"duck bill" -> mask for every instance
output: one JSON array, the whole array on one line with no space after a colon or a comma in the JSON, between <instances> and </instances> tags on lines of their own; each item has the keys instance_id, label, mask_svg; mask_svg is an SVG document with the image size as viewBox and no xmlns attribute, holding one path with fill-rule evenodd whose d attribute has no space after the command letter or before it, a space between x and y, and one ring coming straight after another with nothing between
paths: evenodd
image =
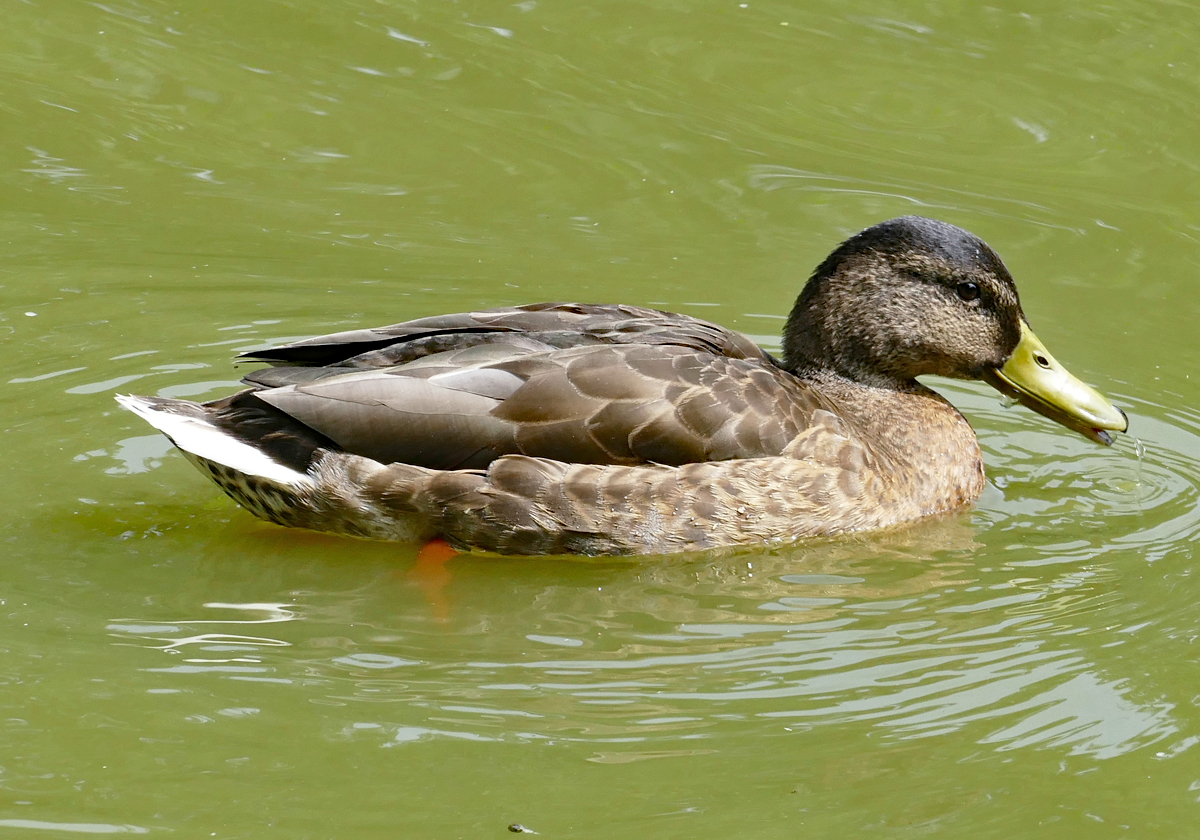
<instances>
[{"instance_id":1,"label":"duck bill","mask_svg":"<svg viewBox=\"0 0 1200 840\"><path fill-rule=\"evenodd\" d=\"M1127 416L1101 394L1072 375L1052 357L1026 323L1022 320L1020 341L1009 360L1001 368L987 370L982 378L1000 392L1042 415L1101 444L1111 445L1113 441L1110 432L1125 432L1128 426Z\"/></svg>"}]
</instances>

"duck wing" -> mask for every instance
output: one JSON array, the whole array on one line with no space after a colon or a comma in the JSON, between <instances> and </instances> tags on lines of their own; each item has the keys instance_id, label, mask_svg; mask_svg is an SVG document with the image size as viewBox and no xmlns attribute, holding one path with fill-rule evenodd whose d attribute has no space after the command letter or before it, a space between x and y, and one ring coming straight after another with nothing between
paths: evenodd
<instances>
[{"instance_id":1,"label":"duck wing","mask_svg":"<svg viewBox=\"0 0 1200 840\"><path fill-rule=\"evenodd\" d=\"M492 344L509 345L518 335L528 348L535 344L544 350L608 344L640 344L680 346L731 358L770 360L769 356L745 335L690 316L640 307L612 304L542 303L429 317L378 328L340 332L285 345L245 353L238 358L302 366L334 366L360 369L390 367L446 351Z\"/></svg>"},{"instance_id":2,"label":"duck wing","mask_svg":"<svg viewBox=\"0 0 1200 840\"><path fill-rule=\"evenodd\" d=\"M521 454L570 463L637 465L650 463L670 465L778 455L809 424L815 410L832 408L808 386L763 357L739 358L678 344L596 343L559 349L519 332L506 339L423 356L405 364L382 367L270 368L246 378L261 389L253 395L339 445L343 450L384 463L403 463L443 470L486 467L502 455Z\"/></svg>"}]
</instances>

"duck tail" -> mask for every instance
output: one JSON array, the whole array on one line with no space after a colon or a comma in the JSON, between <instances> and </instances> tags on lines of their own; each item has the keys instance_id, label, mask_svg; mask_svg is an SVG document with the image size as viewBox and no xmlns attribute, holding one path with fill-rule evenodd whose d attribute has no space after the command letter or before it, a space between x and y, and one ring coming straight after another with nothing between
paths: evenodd
<instances>
[{"instance_id":1,"label":"duck tail","mask_svg":"<svg viewBox=\"0 0 1200 840\"><path fill-rule=\"evenodd\" d=\"M408 541L433 537L426 523L411 510L395 510L367 492L386 468L375 461L339 451L334 443L254 396L251 389L204 405L184 400L127 395L116 396L118 402L166 435L201 472L214 481L228 496L257 517L282 525L370 538ZM431 472L412 466L416 473Z\"/></svg>"},{"instance_id":2,"label":"duck tail","mask_svg":"<svg viewBox=\"0 0 1200 840\"><path fill-rule=\"evenodd\" d=\"M194 462L199 459L249 477L265 480L282 486L299 488L311 486L312 482L305 469L307 464L290 463L270 452L252 436L238 434L238 425L229 423L221 410L228 399L205 405L185 400L129 395L116 395L116 402L136 414L165 435Z\"/></svg>"},{"instance_id":3,"label":"duck tail","mask_svg":"<svg viewBox=\"0 0 1200 840\"><path fill-rule=\"evenodd\" d=\"M117 395L118 402L166 435L201 472L212 480L233 500L259 518L287 526L307 527L314 516L315 483L302 464L289 463L262 443L263 434L250 423L250 433L242 433L229 404L236 396L205 405L183 400L127 395Z\"/></svg>"}]
</instances>

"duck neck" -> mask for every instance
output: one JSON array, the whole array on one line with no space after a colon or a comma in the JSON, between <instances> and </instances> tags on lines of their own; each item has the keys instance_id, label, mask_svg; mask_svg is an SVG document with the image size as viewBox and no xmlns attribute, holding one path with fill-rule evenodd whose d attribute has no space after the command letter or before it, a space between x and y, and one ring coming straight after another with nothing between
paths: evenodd
<instances>
[{"instance_id":1,"label":"duck neck","mask_svg":"<svg viewBox=\"0 0 1200 840\"><path fill-rule=\"evenodd\" d=\"M852 295L841 293L849 281L838 284L832 254L812 275L799 294L785 324L782 339L783 362L786 368L802 376L830 369L853 380L863 371L854 370L854 347L863 343L856 325L862 316L861 301L856 305ZM870 274L837 265L862 287Z\"/></svg>"},{"instance_id":2,"label":"duck neck","mask_svg":"<svg viewBox=\"0 0 1200 840\"><path fill-rule=\"evenodd\" d=\"M803 377L831 371L852 381L889 390L906 391L917 386L913 377L927 371L920 358L913 358L916 345L912 344L909 326L900 315L912 306L904 302L894 289L880 283L879 276L885 272L877 255L861 255L851 259L835 261L836 252L817 269L801 291L785 324L782 345L784 367ZM867 317L868 312L876 312L880 317Z\"/></svg>"},{"instance_id":3,"label":"duck neck","mask_svg":"<svg viewBox=\"0 0 1200 840\"><path fill-rule=\"evenodd\" d=\"M849 427L846 431L869 450L882 483L878 491L884 499L902 497L910 499L921 516L962 507L977 498L984 486L983 458L976 436L966 419L943 396L914 380L888 382L884 384L858 382L828 370L799 374L835 406L838 417Z\"/></svg>"}]
</instances>

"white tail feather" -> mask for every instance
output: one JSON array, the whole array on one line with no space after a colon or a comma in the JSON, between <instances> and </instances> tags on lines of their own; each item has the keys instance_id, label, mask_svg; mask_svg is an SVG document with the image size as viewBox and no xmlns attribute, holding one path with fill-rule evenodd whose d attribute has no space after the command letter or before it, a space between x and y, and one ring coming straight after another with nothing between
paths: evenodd
<instances>
[{"instance_id":1,"label":"white tail feather","mask_svg":"<svg viewBox=\"0 0 1200 840\"><path fill-rule=\"evenodd\" d=\"M312 486L313 482L310 477L275 461L263 452L223 431L200 417L165 410L151 401L134 395L116 395L116 400L123 407L133 412L163 433L181 450L239 472L290 487Z\"/></svg>"}]
</instances>

